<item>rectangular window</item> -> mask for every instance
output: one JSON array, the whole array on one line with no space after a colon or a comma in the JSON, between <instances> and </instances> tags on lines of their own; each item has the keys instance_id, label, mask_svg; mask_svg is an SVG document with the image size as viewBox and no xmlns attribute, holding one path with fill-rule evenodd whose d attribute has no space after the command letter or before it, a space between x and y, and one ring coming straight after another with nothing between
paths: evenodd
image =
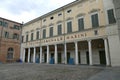
<instances>
[{"instance_id":1,"label":"rectangular window","mask_svg":"<svg viewBox=\"0 0 120 80\"><path fill-rule=\"evenodd\" d=\"M26 42L28 42L28 35L26 35Z\"/></svg>"},{"instance_id":2,"label":"rectangular window","mask_svg":"<svg viewBox=\"0 0 120 80\"><path fill-rule=\"evenodd\" d=\"M3 27L8 27L8 23L6 22L4 22L3 25Z\"/></svg>"},{"instance_id":3,"label":"rectangular window","mask_svg":"<svg viewBox=\"0 0 120 80\"><path fill-rule=\"evenodd\" d=\"M36 34L36 39L39 39L39 31L37 31Z\"/></svg>"},{"instance_id":4,"label":"rectangular window","mask_svg":"<svg viewBox=\"0 0 120 80\"><path fill-rule=\"evenodd\" d=\"M72 11L72 10L71 9L66 12L69 13Z\"/></svg>"},{"instance_id":5,"label":"rectangular window","mask_svg":"<svg viewBox=\"0 0 120 80\"><path fill-rule=\"evenodd\" d=\"M111 9L107 11L109 24L111 24L116 23L115 16L114 18L114 13L113 9Z\"/></svg>"},{"instance_id":6,"label":"rectangular window","mask_svg":"<svg viewBox=\"0 0 120 80\"><path fill-rule=\"evenodd\" d=\"M50 35L48 36L52 37L53 35L53 27L50 27L50 34L49 32Z\"/></svg>"},{"instance_id":7,"label":"rectangular window","mask_svg":"<svg viewBox=\"0 0 120 80\"><path fill-rule=\"evenodd\" d=\"M60 35L62 34L62 25L60 23L58 26L58 32L57 30L59 36Z\"/></svg>"},{"instance_id":8,"label":"rectangular window","mask_svg":"<svg viewBox=\"0 0 120 80\"><path fill-rule=\"evenodd\" d=\"M14 25L14 29L20 30L20 27L16 25Z\"/></svg>"},{"instance_id":9,"label":"rectangular window","mask_svg":"<svg viewBox=\"0 0 120 80\"><path fill-rule=\"evenodd\" d=\"M17 39L18 40L19 39L19 35L17 34L13 34L13 39Z\"/></svg>"},{"instance_id":10,"label":"rectangular window","mask_svg":"<svg viewBox=\"0 0 120 80\"><path fill-rule=\"evenodd\" d=\"M93 14L92 16L91 14L92 24L93 29L94 28L99 27L99 25L98 14Z\"/></svg>"},{"instance_id":11,"label":"rectangular window","mask_svg":"<svg viewBox=\"0 0 120 80\"><path fill-rule=\"evenodd\" d=\"M9 32L5 32L5 38L8 38L9 36Z\"/></svg>"},{"instance_id":12,"label":"rectangular window","mask_svg":"<svg viewBox=\"0 0 120 80\"><path fill-rule=\"evenodd\" d=\"M33 39L33 33L31 33L31 42Z\"/></svg>"},{"instance_id":13,"label":"rectangular window","mask_svg":"<svg viewBox=\"0 0 120 80\"><path fill-rule=\"evenodd\" d=\"M72 31L72 22L70 21L68 22L67 23L67 33L71 33Z\"/></svg>"},{"instance_id":14,"label":"rectangular window","mask_svg":"<svg viewBox=\"0 0 120 80\"><path fill-rule=\"evenodd\" d=\"M44 29L43 32L43 38L46 38L46 29Z\"/></svg>"},{"instance_id":15,"label":"rectangular window","mask_svg":"<svg viewBox=\"0 0 120 80\"><path fill-rule=\"evenodd\" d=\"M0 21L0 26L2 26L2 21Z\"/></svg>"},{"instance_id":16,"label":"rectangular window","mask_svg":"<svg viewBox=\"0 0 120 80\"><path fill-rule=\"evenodd\" d=\"M79 31L84 30L84 18L80 18L79 20L78 18L78 29Z\"/></svg>"},{"instance_id":17,"label":"rectangular window","mask_svg":"<svg viewBox=\"0 0 120 80\"><path fill-rule=\"evenodd\" d=\"M63 13L59 13L58 16L61 16L62 14Z\"/></svg>"}]
</instances>

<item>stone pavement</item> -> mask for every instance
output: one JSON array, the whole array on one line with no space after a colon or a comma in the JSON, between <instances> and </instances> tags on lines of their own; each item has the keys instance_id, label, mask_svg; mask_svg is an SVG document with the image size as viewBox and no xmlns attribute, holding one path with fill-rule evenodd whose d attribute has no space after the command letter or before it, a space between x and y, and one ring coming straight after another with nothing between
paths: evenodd
<instances>
[{"instance_id":1,"label":"stone pavement","mask_svg":"<svg viewBox=\"0 0 120 80\"><path fill-rule=\"evenodd\" d=\"M104 67L94 66L76 65L67 65L59 64L55 65L54 63L54 65L46 64L34 64L30 63L32 64L25 63L27 64L20 63L22 64L16 63L12 63L14 64L0 64L0 80L104 80L103 77L104 79L104 74L105 76L106 73L105 80L107 80L119 80L114 78L120 78L120 68L112 68L106 67L108 68ZM110 79L107 79L108 75L108 73L112 76L114 76ZM98 76L101 76L103 76L102 78ZM103 73L104 73L103 75L102 74Z\"/></svg>"},{"instance_id":2,"label":"stone pavement","mask_svg":"<svg viewBox=\"0 0 120 80\"><path fill-rule=\"evenodd\" d=\"M107 68L99 73L93 76L89 79L87 80L120 80L120 67L116 67L112 68Z\"/></svg>"}]
</instances>

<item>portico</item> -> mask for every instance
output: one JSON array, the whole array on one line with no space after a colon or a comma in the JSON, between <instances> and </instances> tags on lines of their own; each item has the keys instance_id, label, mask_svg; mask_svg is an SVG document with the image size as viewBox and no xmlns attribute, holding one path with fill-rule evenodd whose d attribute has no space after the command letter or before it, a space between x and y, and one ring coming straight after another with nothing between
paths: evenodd
<instances>
[{"instance_id":1,"label":"portico","mask_svg":"<svg viewBox=\"0 0 120 80\"><path fill-rule=\"evenodd\" d=\"M50 64L50 62L53 58L54 63L53 61L54 64L62 63L66 64L70 64L69 60L72 58L74 60L74 64L78 65L79 64L97 65L103 65L110 66L110 59L109 55L110 57L108 46L107 38L103 38L99 39L91 39L82 41L78 41L68 42L64 44L65 43L61 44L56 44L44 46L35 47L31 48L27 48L23 49L26 51L24 51L25 55L23 57L25 61L23 62L26 62L26 59L28 63L31 62L35 63L38 58L40 61L40 63L45 63Z\"/></svg>"}]
</instances>

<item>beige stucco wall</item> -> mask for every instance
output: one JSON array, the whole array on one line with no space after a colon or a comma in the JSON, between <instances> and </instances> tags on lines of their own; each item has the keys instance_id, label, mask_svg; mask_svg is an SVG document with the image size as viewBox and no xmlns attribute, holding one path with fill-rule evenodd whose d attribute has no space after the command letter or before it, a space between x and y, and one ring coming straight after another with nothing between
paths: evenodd
<instances>
[{"instance_id":1,"label":"beige stucco wall","mask_svg":"<svg viewBox=\"0 0 120 80\"><path fill-rule=\"evenodd\" d=\"M53 39L58 38L62 37L61 36L57 36L57 31L57 26L58 24L62 24L62 33L64 33L64 29L66 34L67 32L67 21L72 21L72 31L74 32L78 31L78 18L80 17L76 17L80 14L84 14L83 17L84 17L84 21L85 29L89 29L92 28L91 21L91 14L93 14L89 12L95 9L98 9L97 14L98 12L99 18L99 24L101 28L97 28L99 35L96 36L102 36L106 35L105 32L105 27L104 29L105 23L105 15L103 7L103 3L102 0L89 0L87 1L79 2L76 4L69 7L64 7L66 8L61 9L61 11L59 11L44 17L42 17L42 19L32 23L23 27L22 35L24 36L24 43L26 38L25 39L26 34L30 35L29 36L28 42L29 41L30 41L31 37L31 33L34 33L34 41L29 42L30 43L34 43L39 42L37 43L41 42L42 45L50 44L57 43L62 43L64 41L64 36L62 36L63 38L61 41L55 41L49 42L47 43L43 41L47 40L51 40L52 38L51 38L44 39L40 41L40 40L36 41L36 34L37 30L35 29L40 28L41 39L42 39L42 33L43 29L46 29L46 37L49 37L49 31L50 27L53 27L53 36L55 36L57 37L53 37ZM86 34L87 36L85 38L95 37L94 32L94 30L86 30L86 31L74 33L72 34L67 34L66 38L68 35L82 34ZM71 10L71 12L69 13L66 12L69 10ZM83 39L81 38L76 38L76 40ZM59 13L63 14L60 16L58 16ZM52 17L54 17L54 19L49 19ZM65 40L70 41L73 39L66 40L68 39ZM61 21L61 23L56 23L60 21ZM45 19L46 19L46 21L42 21ZM32 45L28 45L26 46L31 46ZM34 46L38 46L36 45L34 44ZM27 31L28 33L26 33ZM27 45L23 45L25 46Z\"/></svg>"}]
</instances>

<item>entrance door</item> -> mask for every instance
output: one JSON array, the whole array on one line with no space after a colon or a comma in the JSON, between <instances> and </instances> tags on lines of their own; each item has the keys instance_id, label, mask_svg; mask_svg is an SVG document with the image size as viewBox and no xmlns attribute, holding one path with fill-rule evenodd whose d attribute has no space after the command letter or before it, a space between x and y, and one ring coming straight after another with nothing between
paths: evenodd
<instances>
[{"instance_id":1,"label":"entrance door","mask_svg":"<svg viewBox=\"0 0 120 80\"><path fill-rule=\"evenodd\" d=\"M47 60L47 55L48 54L44 53L44 61L46 64Z\"/></svg>"},{"instance_id":2,"label":"entrance door","mask_svg":"<svg viewBox=\"0 0 120 80\"><path fill-rule=\"evenodd\" d=\"M28 62L28 49L25 49L25 62Z\"/></svg>"},{"instance_id":3,"label":"entrance door","mask_svg":"<svg viewBox=\"0 0 120 80\"><path fill-rule=\"evenodd\" d=\"M51 58L54 58L54 53L51 53Z\"/></svg>"},{"instance_id":4,"label":"entrance door","mask_svg":"<svg viewBox=\"0 0 120 80\"><path fill-rule=\"evenodd\" d=\"M86 55L86 59L88 65L89 63L89 52L87 50Z\"/></svg>"},{"instance_id":5,"label":"entrance door","mask_svg":"<svg viewBox=\"0 0 120 80\"><path fill-rule=\"evenodd\" d=\"M58 63L61 63L61 57L62 59L61 53L58 53Z\"/></svg>"},{"instance_id":6,"label":"entrance door","mask_svg":"<svg viewBox=\"0 0 120 80\"><path fill-rule=\"evenodd\" d=\"M28 60L28 53L25 53L25 62L29 61Z\"/></svg>"},{"instance_id":7,"label":"entrance door","mask_svg":"<svg viewBox=\"0 0 120 80\"><path fill-rule=\"evenodd\" d=\"M104 49L103 51L99 51L100 63L102 65L106 65L106 57Z\"/></svg>"},{"instance_id":8,"label":"entrance door","mask_svg":"<svg viewBox=\"0 0 120 80\"><path fill-rule=\"evenodd\" d=\"M79 51L78 53L78 57L79 65L81 62L81 56Z\"/></svg>"},{"instance_id":9,"label":"entrance door","mask_svg":"<svg viewBox=\"0 0 120 80\"><path fill-rule=\"evenodd\" d=\"M67 52L67 63L69 63L70 56L70 52Z\"/></svg>"}]
</instances>

